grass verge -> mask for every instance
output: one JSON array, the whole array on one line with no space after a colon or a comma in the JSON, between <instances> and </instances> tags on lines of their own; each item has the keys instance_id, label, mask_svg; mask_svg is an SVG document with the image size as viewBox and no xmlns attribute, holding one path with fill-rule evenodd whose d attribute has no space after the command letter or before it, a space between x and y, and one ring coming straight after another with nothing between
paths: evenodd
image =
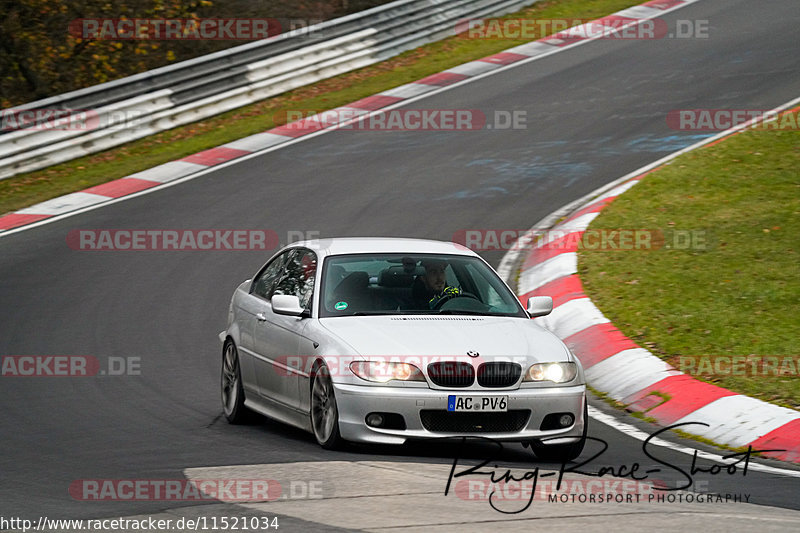
<instances>
[{"instance_id":1,"label":"grass verge","mask_svg":"<svg viewBox=\"0 0 800 533\"><path fill-rule=\"evenodd\" d=\"M607 207L591 224L589 230L630 228L653 230L664 235L663 247L628 251L579 250L579 270L586 292L601 310L627 336L686 373L731 390L794 409L800 409L800 349L800 267L800 132L768 130L745 131L713 146L688 153L650 175Z\"/></svg>"},{"instance_id":2,"label":"grass verge","mask_svg":"<svg viewBox=\"0 0 800 533\"><path fill-rule=\"evenodd\" d=\"M141 139L110 150L4 180L0 180L0 214L10 212L48 199L120 178L139 171L281 125L286 110L311 110L320 111L333 108L503 50L529 41L529 39L470 39L452 37L404 53L387 61L294 90L248 106L195 123ZM541 2L503 18L568 19L593 19L639 4L641 0L553 0Z\"/></svg>"}]
</instances>

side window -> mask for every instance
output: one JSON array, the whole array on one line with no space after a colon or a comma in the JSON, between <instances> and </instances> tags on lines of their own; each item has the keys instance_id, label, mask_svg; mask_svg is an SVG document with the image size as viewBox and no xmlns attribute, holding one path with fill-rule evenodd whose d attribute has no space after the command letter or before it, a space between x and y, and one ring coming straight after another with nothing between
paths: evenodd
<instances>
[{"instance_id":1,"label":"side window","mask_svg":"<svg viewBox=\"0 0 800 533\"><path fill-rule=\"evenodd\" d=\"M466 270L474 283L475 289L478 293L477 295L482 302L490 306L493 310L507 312L514 312L513 305L508 304L486 278L483 272L478 271L473 264L467 264Z\"/></svg>"},{"instance_id":2,"label":"side window","mask_svg":"<svg viewBox=\"0 0 800 533\"><path fill-rule=\"evenodd\" d=\"M447 286L459 288L462 288L461 284L454 271L452 265L448 265L446 269L445 268L446 282Z\"/></svg>"},{"instance_id":3,"label":"side window","mask_svg":"<svg viewBox=\"0 0 800 533\"><path fill-rule=\"evenodd\" d=\"M317 263L316 255L309 250L297 249L289 258L285 266L285 275L280 279L275 287L273 294L281 294L294 295L298 297L300 301L300 305L306 309L310 309L313 293Z\"/></svg>"},{"instance_id":4,"label":"side window","mask_svg":"<svg viewBox=\"0 0 800 533\"><path fill-rule=\"evenodd\" d=\"M255 282L254 286L253 293L268 300L272 295L272 289L275 282L283 271L283 267L288 257L294 251L290 250L277 257L260 273Z\"/></svg>"}]
</instances>

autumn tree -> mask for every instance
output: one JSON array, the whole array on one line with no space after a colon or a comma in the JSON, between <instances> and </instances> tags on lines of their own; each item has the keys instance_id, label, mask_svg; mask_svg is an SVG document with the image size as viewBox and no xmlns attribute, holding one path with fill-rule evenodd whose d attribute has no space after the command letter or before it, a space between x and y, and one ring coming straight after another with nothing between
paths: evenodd
<instances>
[{"instance_id":1,"label":"autumn tree","mask_svg":"<svg viewBox=\"0 0 800 533\"><path fill-rule=\"evenodd\" d=\"M323 20L372 7L388 0L322 0L318 1L264 0L236 0L211 2L206 0L81 0L66 2L47 0L0 0L0 105L5 108L124 77L241 44L239 40L86 39L74 30L79 19L190 19L213 18L275 18L287 25L290 20Z\"/></svg>"}]
</instances>

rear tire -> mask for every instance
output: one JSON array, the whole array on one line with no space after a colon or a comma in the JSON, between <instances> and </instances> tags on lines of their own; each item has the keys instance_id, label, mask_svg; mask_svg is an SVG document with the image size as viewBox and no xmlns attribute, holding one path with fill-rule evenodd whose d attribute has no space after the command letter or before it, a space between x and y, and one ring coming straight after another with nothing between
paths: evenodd
<instances>
[{"instance_id":1,"label":"rear tire","mask_svg":"<svg viewBox=\"0 0 800 533\"><path fill-rule=\"evenodd\" d=\"M232 340L228 339L225 343L223 349L221 379L221 396L224 414L229 423L234 424L240 424L245 423L252 418L252 412L247 409L244 404L245 399L239 362L238 351Z\"/></svg>"},{"instance_id":2,"label":"rear tire","mask_svg":"<svg viewBox=\"0 0 800 533\"><path fill-rule=\"evenodd\" d=\"M582 452L585 445L588 427L588 403L585 399L584 412L584 425L582 435L579 441L574 443L557 445L547 445L538 440L532 441L529 444L536 457L542 461L564 463L571 461L578 457Z\"/></svg>"}]
</instances>

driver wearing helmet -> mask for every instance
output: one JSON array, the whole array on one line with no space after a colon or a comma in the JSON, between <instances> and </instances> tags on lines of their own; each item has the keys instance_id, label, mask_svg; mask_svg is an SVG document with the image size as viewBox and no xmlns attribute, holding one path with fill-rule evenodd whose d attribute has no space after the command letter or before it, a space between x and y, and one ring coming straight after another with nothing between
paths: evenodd
<instances>
[{"instance_id":1,"label":"driver wearing helmet","mask_svg":"<svg viewBox=\"0 0 800 533\"><path fill-rule=\"evenodd\" d=\"M425 274L418 277L413 286L413 295L416 306L420 308L434 309L444 300L448 300L461 294L461 290L456 287L447 286L446 273L447 263L442 260L423 260L422 265L425 269Z\"/></svg>"}]
</instances>

